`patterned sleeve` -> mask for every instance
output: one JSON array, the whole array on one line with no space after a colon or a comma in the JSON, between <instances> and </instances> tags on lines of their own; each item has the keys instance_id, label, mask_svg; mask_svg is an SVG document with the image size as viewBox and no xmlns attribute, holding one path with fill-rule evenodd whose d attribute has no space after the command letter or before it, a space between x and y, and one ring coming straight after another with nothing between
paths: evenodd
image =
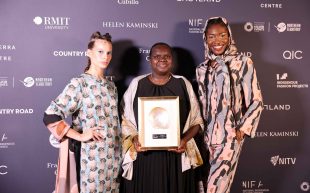
<instances>
[{"instance_id":1,"label":"patterned sleeve","mask_svg":"<svg viewBox=\"0 0 310 193\"><path fill-rule=\"evenodd\" d=\"M62 92L56 99L52 101L48 108L45 111L43 120L45 124L55 137L59 140L61 140L65 135L69 129L70 128L69 124L64 121L65 118L77 111L80 107L81 98L82 96L81 87L77 78L73 78L75 79L71 79L70 83L66 86Z\"/></svg>"},{"instance_id":2,"label":"patterned sleeve","mask_svg":"<svg viewBox=\"0 0 310 193\"><path fill-rule=\"evenodd\" d=\"M246 110L244 115L239 123L239 129L249 136L254 137L258 125L262 110L263 110L263 101L261 91L258 80L257 81L256 71L252 61L249 57L246 62L244 70L243 69L242 87L244 94L245 108Z\"/></svg>"}]
</instances>

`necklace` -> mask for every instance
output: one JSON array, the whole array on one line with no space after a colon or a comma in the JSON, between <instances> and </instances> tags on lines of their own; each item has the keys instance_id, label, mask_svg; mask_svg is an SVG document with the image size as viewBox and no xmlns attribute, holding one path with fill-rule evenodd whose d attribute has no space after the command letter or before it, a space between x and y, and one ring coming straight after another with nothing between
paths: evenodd
<instances>
[{"instance_id":1,"label":"necklace","mask_svg":"<svg viewBox=\"0 0 310 193\"><path fill-rule=\"evenodd\" d=\"M163 85L167 83L171 78L171 74L169 74L169 76L164 79L156 79L152 76L154 75L152 73L149 77L149 78L151 81L153 83L157 85Z\"/></svg>"}]
</instances>

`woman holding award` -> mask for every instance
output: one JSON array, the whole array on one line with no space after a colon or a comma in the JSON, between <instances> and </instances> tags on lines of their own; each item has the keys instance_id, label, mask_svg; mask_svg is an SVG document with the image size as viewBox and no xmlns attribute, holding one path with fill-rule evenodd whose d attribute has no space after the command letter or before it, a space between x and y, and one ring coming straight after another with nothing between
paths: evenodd
<instances>
[{"instance_id":1,"label":"woman holding award","mask_svg":"<svg viewBox=\"0 0 310 193\"><path fill-rule=\"evenodd\" d=\"M200 112L199 105L191 85L188 80L181 76L173 75L171 72L173 65L172 49L168 44L160 42L153 45L150 51L149 59L152 71L151 73L140 76L133 79L124 95L122 103L122 123L123 153L124 159L122 164L123 170L123 182L121 186L121 192L128 193L194 193L196 188L194 181L194 174L193 169L202 164L202 159L193 138L197 132L203 128L203 121ZM162 96L179 96L179 110L175 113L179 113L180 143L178 147L159 150L146 150L141 147L141 143L138 136L139 121L138 102L138 97L159 97ZM157 108L155 113L163 115L160 108ZM159 122L154 124L158 126L165 126L165 124ZM148 118L143 121L150 121ZM162 115L161 119L166 117Z\"/></svg>"}]
</instances>

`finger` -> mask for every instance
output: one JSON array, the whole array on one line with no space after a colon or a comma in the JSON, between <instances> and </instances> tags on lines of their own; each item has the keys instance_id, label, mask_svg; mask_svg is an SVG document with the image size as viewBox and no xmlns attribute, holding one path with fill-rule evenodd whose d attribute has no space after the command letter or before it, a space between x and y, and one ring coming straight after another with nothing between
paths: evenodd
<instances>
[{"instance_id":1,"label":"finger","mask_svg":"<svg viewBox=\"0 0 310 193\"><path fill-rule=\"evenodd\" d=\"M93 139L97 141L104 139L103 138L103 137L98 131L94 131L93 134Z\"/></svg>"}]
</instances>

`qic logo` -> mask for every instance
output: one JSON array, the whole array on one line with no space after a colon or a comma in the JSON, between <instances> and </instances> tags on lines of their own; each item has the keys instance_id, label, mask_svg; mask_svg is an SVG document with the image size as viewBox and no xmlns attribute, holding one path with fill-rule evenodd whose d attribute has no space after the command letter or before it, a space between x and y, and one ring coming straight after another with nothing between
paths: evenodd
<instances>
[{"instance_id":1,"label":"qic logo","mask_svg":"<svg viewBox=\"0 0 310 193\"><path fill-rule=\"evenodd\" d=\"M68 17L44 17L36 16L33 20L34 23L39 26L43 24L46 30L47 29L55 29L60 30L69 29L69 24L70 18Z\"/></svg>"},{"instance_id":2,"label":"qic logo","mask_svg":"<svg viewBox=\"0 0 310 193\"><path fill-rule=\"evenodd\" d=\"M271 160L271 162L274 166L279 165L295 165L296 161L296 158L280 158L280 156L279 155L271 157L270 162Z\"/></svg>"},{"instance_id":3,"label":"qic logo","mask_svg":"<svg viewBox=\"0 0 310 193\"><path fill-rule=\"evenodd\" d=\"M0 165L0 175L4 175L8 173L7 168L9 168L5 165Z\"/></svg>"},{"instance_id":4,"label":"qic logo","mask_svg":"<svg viewBox=\"0 0 310 193\"><path fill-rule=\"evenodd\" d=\"M300 50L285 50L283 53L283 58L287 60L297 59L299 60L303 58L302 54L304 53Z\"/></svg>"}]
</instances>

